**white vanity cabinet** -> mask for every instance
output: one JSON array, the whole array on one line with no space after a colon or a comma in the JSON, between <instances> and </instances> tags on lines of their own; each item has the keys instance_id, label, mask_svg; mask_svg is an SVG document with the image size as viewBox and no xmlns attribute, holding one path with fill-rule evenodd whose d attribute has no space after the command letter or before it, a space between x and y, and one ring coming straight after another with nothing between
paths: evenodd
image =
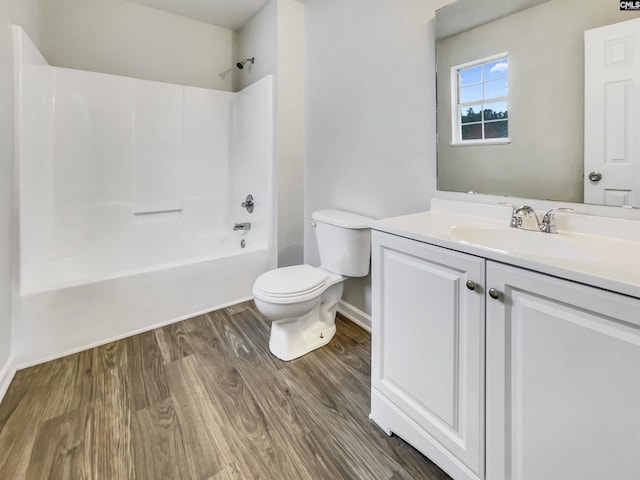
<instances>
[{"instance_id":1,"label":"white vanity cabinet","mask_svg":"<svg viewBox=\"0 0 640 480\"><path fill-rule=\"evenodd\" d=\"M397 434L424 453L456 480L482 479L491 480L640 480L640 299L472 255L379 231L372 232L372 261L372 386L371 419L387 432Z\"/></svg>"},{"instance_id":2,"label":"white vanity cabinet","mask_svg":"<svg viewBox=\"0 0 640 480\"><path fill-rule=\"evenodd\" d=\"M600 480L605 479L640 480L640 300L518 268L488 261L486 287L498 290L498 300L487 296L486 419L486 476L488 480Z\"/></svg>"},{"instance_id":3,"label":"white vanity cabinet","mask_svg":"<svg viewBox=\"0 0 640 480\"><path fill-rule=\"evenodd\" d=\"M484 313L485 303L483 291L485 259L460 253L393 235L372 231L373 322L372 329L372 390L371 419L389 433L393 432L415 446L459 480L484 478Z\"/></svg>"}]
</instances>

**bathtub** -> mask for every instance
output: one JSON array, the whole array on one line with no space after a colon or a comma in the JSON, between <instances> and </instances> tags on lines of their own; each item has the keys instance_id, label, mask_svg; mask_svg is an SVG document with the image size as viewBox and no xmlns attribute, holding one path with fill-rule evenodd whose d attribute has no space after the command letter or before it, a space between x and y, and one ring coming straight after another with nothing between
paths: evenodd
<instances>
[{"instance_id":1,"label":"bathtub","mask_svg":"<svg viewBox=\"0 0 640 480\"><path fill-rule=\"evenodd\" d=\"M275 264L276 227L274 222L272 77L268 75L235 93L50 66L19 26L13 28L16 66L16 150L19 240L13 303L12 350L15 366L22 368L249 299L254 279ZM249 213L242 205L249 193L255 198L255 211ZM251 231L233 231L234 223L251 222Z\"/></svg>"},{"instance_id":2,"label":"bathtub","mask_svg":"<svg viewBox=\"0 0 640 480\"><path fill-rule=\"evenodd\" d=\"M82 282L68 283L55 288L50 284L48 289L20 295L14 326L15 364L19 369L178 321L251 298L251 289L254 279L270 267L268 249L257 246L243 249L238 246L232 250L219 252L214 256L192 259L187 262L158 265L103 278L83 278Z\"/></svg>"}]
</instances>

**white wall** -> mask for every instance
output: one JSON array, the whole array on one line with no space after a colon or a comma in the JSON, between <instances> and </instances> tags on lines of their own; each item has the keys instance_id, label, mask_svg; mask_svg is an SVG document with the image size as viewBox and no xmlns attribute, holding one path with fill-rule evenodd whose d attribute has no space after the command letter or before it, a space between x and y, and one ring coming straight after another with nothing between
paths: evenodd
<instances>
[{"instance_id":1,"label":"white wall","mask_svg":"<svg viewBox=\"0 0 640 480\"><path fill-rule=\"evenodd\" d=\"M13 106L13 62L10 22L10 8L8 0L0 0L0 400L7 386L8 379L12 375L10 361L11 354L12 288L12 248L13 236L15 231L12 218L13 192L13 151L14 147Z\"/></svg>"},{"instance_id":2,"label":"white wall","mask_svg":"<svg viewBox=\"0 0 640 480\"><path fill-rule=\"evenodd\" d=\"M304 47L305 38L304 25L304 5L296 0L271 0L234 36L234 56L236 61L249 57L256 57L255 65L246 65L243 70L235 70L234 86L236 90L252 83L266 74L273 73L276 79L275 112L276 137L275 178L277 194L277 246L278 266L294 265L303 262L304 184Z\"/></svg>"},{"instance_id":3,"label":"white wall","mask_svg":"<svg viewBox=\"0 0 640 480\"><path fill-rule=\"evenodd\" d=\"M314 209L337 208L379 218L393 216L427 209L435 188L435 66L432 19L435 11L444 1L407 0L400 2L385 0L308 0L305 9L307 41L306 50L305 221L309 220ZM370 312L370 279L348 280L343 299L366 313ZM313 230L305 226L305 262L317 265L319 261Z\"/></svg>"},{"instance_id":4,"label":"white wall","mask_svg":"<svg viewBox=\"0 0 640 480\"><path fill-rule=\"evenodd\" d=\"M12 4L11 17L11 23L20 25L31 39L36 46L40 47L42 40L41 40L44 18L44 6L48 0L6 0Z\"/></svg>"},{"instance_id":5,"label":"white wall","mask_svg":"<svg viewBox=\"0 0 640 480\"><path fill-rule=\"evenodd\" d=\"M253 83L268 74L276 75L277 65L277 20L278 4L277 0L271 0L238 31L234 32L233 43L233 83L234 91L238 91ZM240 70L235 67L236 62L248 57L255 57L255 64L245 64L244 69Z\"/></svg>"},{"instance_id":6,"label":"white wall","mask_svg":"<svg viewBox=\"0 0 640 480\"><path fill-rule=\"evenodd\" d=\"M231 30L122 0L46 0L41 24L43 29L39 42L34 39L48 62L52 65L120 75L150 80L231 91L233 78L227 74L224 79L219 75L232 66L232 42L233 34Z\"/></svg>"},{"instance_id":7,"label":"white wall","mask_svg":"<svg viewBox=\"0 0 640 480\"><path fill-rule=\"evenodd\" d=\"M299 265L303 260L304 226L304 134L305 34L305 6L295 0L278 0L278 27L277 31L278 47L277 93L278 105L277 113L278 205L278 242L279 266Z\"/></svg>"}]
</instances>

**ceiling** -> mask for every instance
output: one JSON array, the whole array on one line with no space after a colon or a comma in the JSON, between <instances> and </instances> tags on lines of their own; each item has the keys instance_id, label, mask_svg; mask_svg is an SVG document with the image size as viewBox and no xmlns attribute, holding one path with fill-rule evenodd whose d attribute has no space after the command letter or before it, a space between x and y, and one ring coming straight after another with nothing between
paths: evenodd
<instances>
[{"instance_id":1,"label":"ceiling","mask_svg":"<svg viewBox=\"0 0 640 480\"><path fill-rule=\"evenodd\" d=\"M266 4L269 0L129 0L136 3L166 11L212 24L236 30L243 26L246 22Z\"/></svg>"}]
</instances>

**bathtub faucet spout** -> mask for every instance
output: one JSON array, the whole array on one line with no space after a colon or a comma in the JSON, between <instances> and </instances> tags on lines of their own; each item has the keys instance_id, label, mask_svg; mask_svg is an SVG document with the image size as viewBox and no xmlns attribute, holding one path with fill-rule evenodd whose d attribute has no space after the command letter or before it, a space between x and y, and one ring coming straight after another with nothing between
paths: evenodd
<instances>
[{"instance_id":1,"label":"bathtub faucet spout","mask_svg":"<svg viewBox=\"0 0 640 480\"><path fill-rule=\"evenodd\" d=\"M245 222L243 223L235 223L233 230L234 231L242 230L247 231L251 229L251 223L249 222Z\"/></svg>"}]
</instances>

